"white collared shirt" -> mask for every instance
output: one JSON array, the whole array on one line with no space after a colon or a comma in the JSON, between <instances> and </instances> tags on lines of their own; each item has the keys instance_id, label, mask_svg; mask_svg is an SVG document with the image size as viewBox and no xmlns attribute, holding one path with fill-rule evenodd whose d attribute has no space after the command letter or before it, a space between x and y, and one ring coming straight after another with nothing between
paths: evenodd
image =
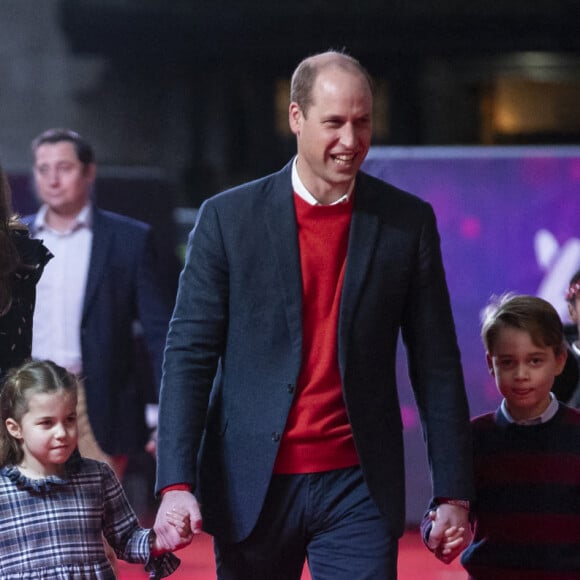
<instances>
[{"instance_id":1,"label":"white collared shirt","mask_svg":"<svg viewBox=\"0 0 580 580\"><path fill-rule=\"evenodd\" d=\"M541 424L546 422L553 418L557 412L559 407L559 403L553 393L549 393L550 397L550 403L543 413L537 417L524 420L516 420L512 417L507 408L507 404L505 399L503 399L500 407L502 413L508 422L520 425L525 425L525 426Z\"/></svg>"},{"instance_id":2,"label":"white collared shirt","mask_svg":"<svg viewBox=\"0 0 580 580\"><path fill-rule=\"evenodd\" d=\"M292 165L292 185L295 193L305 201L311 205L322 205L305 187L298 174L297 165L298 156L295 156ZM348 201L354 187L354 179L347 192L337 200L327 205L333 205L343 203Z\"/></svg>"},{"instance_id":3,"label":"white collared shirt","mask_svg":"<svg viewBox=\"0 0 580 580\"><path fill-rule=\"evenodd\" d=\"M34 237L42 240L54 255L53 259L47 264L37 286L37 293L33 324L32 357L38 359L49 359L73 372L80 373L82 369L82 358L80 334L83 307L93 238L92 223L92 208L90 204L83 208L77 217L74 226L66 232L59 232L51 228L46 222L47 207L43 206L38 212L34 226Z\"/></svg>"}]
</instances>

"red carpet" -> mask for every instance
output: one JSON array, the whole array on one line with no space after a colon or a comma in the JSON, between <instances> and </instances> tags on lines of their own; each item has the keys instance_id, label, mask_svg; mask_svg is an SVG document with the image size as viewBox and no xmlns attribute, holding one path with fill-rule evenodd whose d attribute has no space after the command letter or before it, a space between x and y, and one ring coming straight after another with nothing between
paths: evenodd
<instances>
[{"instance_id":1,"label":"red carpet","mask_svg":"<svg viewBox=\"0 0 580 580\"><path fill-rule=\"evenodd\" d=\"M408 531L400 542L399 569L399 580L465 580L467 576L457 560L448 566L438 561L423 545L418 533L414 531ZM212 544L210 536L202 535L194 540L189 547L176 553L182 561L180 568L169 578L173 580L215 580L215 575ZM148 578L141 567L120 562L119 567L119 580L144 580ZM306 569L302 576L302 580L310 580L310 575Z\"/></svg>"}]
</instances>

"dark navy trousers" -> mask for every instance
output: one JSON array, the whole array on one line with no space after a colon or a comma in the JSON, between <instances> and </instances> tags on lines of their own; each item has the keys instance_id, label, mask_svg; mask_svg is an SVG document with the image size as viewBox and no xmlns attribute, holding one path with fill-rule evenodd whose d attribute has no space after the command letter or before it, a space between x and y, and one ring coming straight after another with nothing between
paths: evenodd
<instances>
[{"instance_id":1,"label":"dark navy trousers","mask_svg":"<svg viewBox=\"0 0 580 580\"><path fill-rule=\"evenodd\" d=\"M218 580L299 580L306 558L313 580L396 580L397 574L398 538L390 535L389 527L370 496L360 466L326 472L291 475L274 475L258 522L250 536L240 543L226 543L214 540Z\"/></svg>"}]
</instances>

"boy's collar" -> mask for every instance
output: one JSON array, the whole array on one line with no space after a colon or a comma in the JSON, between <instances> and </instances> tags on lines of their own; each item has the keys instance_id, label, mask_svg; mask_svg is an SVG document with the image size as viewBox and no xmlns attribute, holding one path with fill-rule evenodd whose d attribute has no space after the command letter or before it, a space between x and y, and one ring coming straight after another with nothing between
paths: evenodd
<instances>
[{"instance_id":1,"label":"boy's collar","mask_svg":"<svg viewBox=\"0 0 580 580\"><path fill-rule=\"evenodd\" d=\"M521 420L515 420L508 411L506 399L503 399L500 407L502 413L507 421L514 424L527 426L541 424L546 422L553 418L556 413L557 413L559 405L557 400L553 393L549 393L550 397L550 403L543 413L537 417Z\"/></svg>"}]
</instances>

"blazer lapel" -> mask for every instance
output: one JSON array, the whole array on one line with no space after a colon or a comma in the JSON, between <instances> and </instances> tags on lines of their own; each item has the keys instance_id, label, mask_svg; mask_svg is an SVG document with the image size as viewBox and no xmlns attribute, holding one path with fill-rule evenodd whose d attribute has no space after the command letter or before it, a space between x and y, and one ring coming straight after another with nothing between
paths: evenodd
<instances>
[{"instance_id":1,"label":"blazer lapel","mask_svg":"<svg viewBox=\"0 0 580 580\"><path fill-rule=\"evenodd\" d=\"M106 264L110 249L114 237L109 230L109 225L96 207L93 207L93 238L85 294L83 309L83 320L86 315L94 298L101 279L106 275Z\"/></svg>"},{"instance_id":2,"label":"blazer lapel","mask_svg":"<svg viewBox=\"0 0 580 580\"><path fill-rule=\"evenodd\" d=\"M354 313L370 264L374 251L379 232L379 221L377 215L367 208L368 193L362 186L360 190L355 187L354 205L350 228L345 275L344 277L338 326L338 350L339 366L343 375L346 361L346 338L350 335L349 331Z\"/></svg>"},{"instance_id":3,"label":"blazer lapel","mask_svg":"<svg viewBox=\"0 0 580 580\"><path fill-rule=\"evenodd\" d=\"M288 167L279 173L270 184L264 204L265 210L265 221L269 238L266 243L270 244L277 259L279 280L285 303L288 325L293 344L301 353L302 343L302 286L297 227L290 173Z\"/></svg>"}]
</instances>

